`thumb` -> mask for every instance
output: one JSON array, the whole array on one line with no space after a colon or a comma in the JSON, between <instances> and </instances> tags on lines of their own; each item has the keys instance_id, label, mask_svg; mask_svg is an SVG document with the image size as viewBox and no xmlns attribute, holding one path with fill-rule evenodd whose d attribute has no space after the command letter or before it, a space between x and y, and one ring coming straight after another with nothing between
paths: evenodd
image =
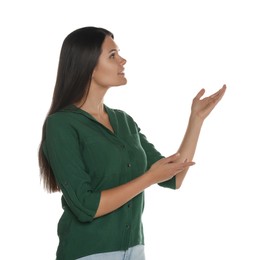
<instances>
[{"instance_id":1,"label":"thumb","mask_svg":"<svg viewBox=\"0 0 263 260\"><path fill-rule=\"evenodd\" d=\"M205 93L205 89L203 89L205 88L201 89L195 97L194 99L195 99L199 100L204 94Z\"/></svg>"}]
</instances>

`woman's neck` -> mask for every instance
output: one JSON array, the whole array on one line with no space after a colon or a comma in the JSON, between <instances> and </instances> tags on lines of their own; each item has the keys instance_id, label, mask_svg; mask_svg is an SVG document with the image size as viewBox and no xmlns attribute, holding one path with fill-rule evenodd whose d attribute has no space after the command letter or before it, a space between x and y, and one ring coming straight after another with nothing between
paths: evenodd
<instances>
[{"instance_id":1,"label":"woman's neck","mask_svg":"<svg viewBox=\"0 0 263 260\"><path fill-rule=\"evenodd\" d=\"M95 117L101 117L105 115L104 104L104 97L106 93L105 89L100 90L100 92L97 88L96 91L91 87L87 96L85 100L78 102L80 103L75 104L82 109Z\"/></svg>"}]
</instances>

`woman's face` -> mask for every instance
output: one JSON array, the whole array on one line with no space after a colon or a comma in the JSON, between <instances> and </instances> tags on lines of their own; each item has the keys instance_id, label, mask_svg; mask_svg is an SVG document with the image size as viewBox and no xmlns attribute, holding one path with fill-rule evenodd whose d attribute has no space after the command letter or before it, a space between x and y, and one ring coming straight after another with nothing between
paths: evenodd
<instances>
[{"instance_id":1,"label":"woman's face","mask_svg":"<svg viewBox=\"0 0 263 260\"><path fill-rule=\"evenodd\" d=\"M107 36L104 41L102 48L102 52L99 58L98 63L93 72L91 84L94 84L101 87L105 87L118 86L123 85L127 83L127 79L125 77L124 71L124 67L126 60L122 58L119 54L119 49L114 41L111 37Z\"/></svg>"}]
</instances>

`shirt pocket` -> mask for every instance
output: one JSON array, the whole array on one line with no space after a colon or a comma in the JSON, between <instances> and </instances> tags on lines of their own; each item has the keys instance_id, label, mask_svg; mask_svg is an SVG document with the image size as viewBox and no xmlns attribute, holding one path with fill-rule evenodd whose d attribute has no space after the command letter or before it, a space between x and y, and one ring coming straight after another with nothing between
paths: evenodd
<instances>
[{"instance_id":1,"label":"shirt pocket","mask_svg":"<svg viewBox=\"0 0 263 260\"><path fill-rule=\"evenodd\" d=\"M87 172L89 173L93 188L96 190L101 190L111 188L119 185L121 181L122 167L124 161L123 146L118 142L113 140L97 139L95 140L90 140L85 143L85 151L83 155L83 159L85 164L87 168Z\"/></svg>"}]
</instances>

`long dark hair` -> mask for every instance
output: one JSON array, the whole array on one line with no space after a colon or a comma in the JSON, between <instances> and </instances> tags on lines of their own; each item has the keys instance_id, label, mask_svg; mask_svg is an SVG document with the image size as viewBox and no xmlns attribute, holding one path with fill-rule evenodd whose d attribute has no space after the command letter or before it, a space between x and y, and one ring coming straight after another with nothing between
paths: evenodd
<instances>
[{"instance_id":1,"label":"long dark hair","mask_svg":"<svg viewBox=\"0 0 263 260\"><path fill-rule=\"evenodd\" d=\"M43 152L43 144L46 135L45 130L47 117L52 114L67 106L80 101L86 95L88 95L92 74L97 63L102 50L102 45L107 35L113 38L113 34L106 29L94 27L84 27L74 31L67 36L63 42L60 54L57 76L51 106L43 125L42 132L42 137L38 153L38 157L40 170L40 177L43 182L44 188L49 192L55 192L60 190L57 184L51 167Z\"/></svg>"}]
</instances>

